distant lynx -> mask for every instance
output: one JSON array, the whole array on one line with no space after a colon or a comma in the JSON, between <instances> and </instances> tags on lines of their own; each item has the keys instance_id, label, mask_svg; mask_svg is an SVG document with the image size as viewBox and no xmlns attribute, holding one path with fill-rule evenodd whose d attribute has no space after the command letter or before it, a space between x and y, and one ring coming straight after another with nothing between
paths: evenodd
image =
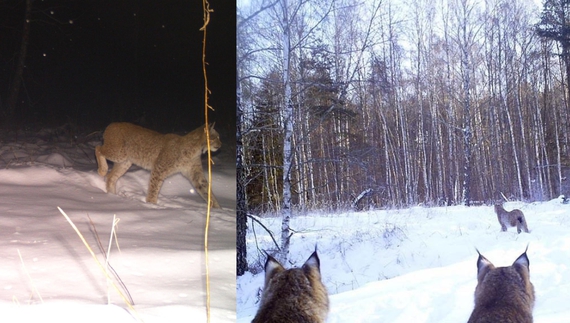
<instances>
[{"instance_id":1,"label":"distant lynx","mask_svg":"<svg viewBox=\"0 0 570 323\"><path fill-rule=\"evenodd\" d=\"M329 307L328 294L325 287L321 282L320 267L320 263L316 250L304 264L301 268L295 268L287 270L276 260L269 255L265 265L265 285L262 296L261 305L252 323L324 323L326 319Z\"/></svg>"},{"instance_id":2,"label":"distant lynx","mask_svg":"<svg viewBox=\"0 0 570 323\"><path fill-rule=\"evenodd\" d=\"M521 229L528 233L529 232L526 220L522 211L518 209L514 209L509 212L504 209L502 203L497 203L494 208L497 215L498 220L501 226L501 231L507 231L507 227L512 227L517 226L517 231L520 235Z\"/></svg>"},{"instance_id":3,"label":"distant lynx","mask_svg":"<svg viewBox=\"0 0 570 323\"><path fill-rule=\"evenodd\" d=\"M95 152L98 164L98 172L101 176L105 176L108 170L107 159L114 162L114 166L106 179L106 191L116 195L116 181L134 164L151 171L146 201L150 203L157 203L158 195L165 178L179 172L189 180L202 198L207 201L208 197L208 183L204 175L200 156L207 151L206 130L203 126L183 136L172 134L163 134L129 123L111 123L106 129L103 136L104 144L95 148ZM209 129L211 151L216 151L222 146L219 137L212 124ZM216 198L211 194L211 203L213 208L220 208Z\"/></svg>"},{"instance_id":4,"label":"distant lynx","mask_svg":"<svg viewBox=\"0 0 570 323\"><path fill-rule=\"evenodd\" d=\"M492 263L479 253L479 257L477 262L478 274L478 283L475 290L475 307L469 319L468 323L489 323L493 322L512 323L533 323L532 311L535 299L534 288L529 277L529 260L525 252L517 258L511 266L495 268Z\"/></svg>"}]
</instances>

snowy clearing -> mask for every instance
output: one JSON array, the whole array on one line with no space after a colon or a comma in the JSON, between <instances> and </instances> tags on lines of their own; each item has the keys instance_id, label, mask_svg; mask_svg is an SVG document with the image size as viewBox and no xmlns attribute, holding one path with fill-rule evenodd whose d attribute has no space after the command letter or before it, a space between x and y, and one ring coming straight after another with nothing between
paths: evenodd
<instances>
[{"instance_id":1,"label":"snowy clearing","mask_svg":"<svg viewBox=\"0 0 570 323\"><path fill-rule=\"evenodd\" d=\"M321 271L330 296L330 311L327 322L466 322L473 309L473 295L476 284L476 248L496 266L509 266L529 246L530 276L535 288L536 301L533 313L535 322L568 322L570 285L570 204L561 204L561 199L537 203L508 202L504 209L520 208L524 213L531 233L517 234L516 227L502 233L492 206L467 207L459 206L430 208L416 207L408 209L337 214L333 215L317 214L296 217L291 220L291 228L297 231L291 241L290 263L286 267L302 265L317 245L321 262ZM237 280L238 323L250 322L257 310L264 274L262 269L265 259L261 251L275 249L269 235L257 224L248 224L248 261L257 274L247 273ZM280 218L263 218L262 222L274 232L279 232Z\"/></svg>"},{"instance_id":2,"label":"snowy clearing","mask_svg":"<svg viewBox=\"0 0 570 323\"><path fill-rule=\"evenodd\" d=\"M118 195L106 194L104 180L98 174L93 147L101 143L98 139L78 145L53 129L32 132L4 133L0 139L0 204L1 234L0 307L4 321L17 322L44 321L56 319L60 322L187 322L190 317L197 322L206 320L206 299L204 237L206 203L194 192L188 180L178 174L167 179L160 193L157 206L145 203L149 172L133 166L117 183ZM209 252L212 322L235 322L235 151L223 148L214 158L213 175L213 191L224 209L212 210L209 235ZM110 255L110 263L128 290L134 302L134 310L130 310L113 287L108 287L104 274L76 233L56 207L61 207L79 229L101 262L105 259L97 244L96 229L103 248L107 249L114 215L120 220L116 228L119 249L114 240Z\"/></svg>"}]
</instances>

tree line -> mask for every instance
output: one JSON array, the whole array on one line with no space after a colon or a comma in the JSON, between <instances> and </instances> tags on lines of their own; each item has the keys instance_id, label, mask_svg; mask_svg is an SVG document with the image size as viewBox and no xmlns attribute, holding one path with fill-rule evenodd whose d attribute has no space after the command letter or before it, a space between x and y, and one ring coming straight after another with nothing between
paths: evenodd
<instances>
[{"instance_id":1,"label":"tree line","mask_svg":"<svg viewBox=\"0 0 570 323\"><path fill-rule=\"evenodd\" d=\"M546 200L564 193L569 161L570 106L568 89L570 68L570 5L565 0L546 0L540 9L532 1L484 0L418 0L394 1L382 0L359 2L344 0L251 0L247 6L238 4L237 55L239 137L243 165L238 172L247 212L265 213L292 209L300 212L308 210L454 204L489 203L504 197L525 200Z\"/></svg>"}]
</instances>

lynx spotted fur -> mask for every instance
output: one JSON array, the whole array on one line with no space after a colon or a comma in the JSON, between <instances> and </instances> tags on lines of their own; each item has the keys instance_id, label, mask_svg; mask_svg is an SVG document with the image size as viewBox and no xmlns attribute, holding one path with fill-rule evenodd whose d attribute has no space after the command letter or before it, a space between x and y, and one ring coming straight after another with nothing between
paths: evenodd
<instances>
[{"instance_id":1,"label":"lynx spotted fur","mask_svg":"<svg viewBox=\"0 0 570 323\"><path fill-rule=\"evenodd\" d=\"M479 253L479 257L477 263L478 273L477 275L478 283L475 290L475 307L469 319L468 323L493 323L497 322L506 323L533 323L532 312L535 300L534 287L530 281L529 260L525 252L517 258L511 266L507 267L500 267L496 268L492 263Z\"/></svg>"},{"instance_id":2,"label":"lynx spotted fur","mask_svg":"<svg viewBox=\"0 0 570 323\"><path fill-rule=\"evenodd\" d=\"M208 201L208 183L204 175L200 156L207 151L206 128L203 126L183 136L172 134L163 134L129 123L111 123L106 129L103 135L104 145L95 147L95 152L98 165L98 173L102 176L107 175L106 182L106 191L116 195L116 181L134 164L151 171L146 201L150 203L156 203L164 180L169 176L179 172L188 179L202 198ZM210 144L211 151L216 151L222 146L218 134L214 129L213 123L209 128ZM214 209L220 207L212 193L211 198L211 205ZM115 163L111 171L107 176L108 168L107 159Z\"/></svg>"},{"instance_id":3,"label":"lynx spotted fur","mask_svg":"<svg viewBox=\"0 0 570 323\"><path fill-rule=\"evenodd\" d=\"M522 211L518 209L514 209L511 211L506 211L501 203L497 203L494 208L497 215L498 220L501 226L501 231L507 231L507 227L512 227L517 226L517 231L520 235L521 229L528 233L529 231L526 220Z\"/></svg>"},{"instance_id":4,"label":"lynx spotted fur","mask_svg":"<svg viewBox=\"0 0 570 323\"><path fill-rule=\"evenodd\" d=\"M328 313L329 305L328 294L325 287L321 281L320 267L320 263L316 250L304 264L301 268L295 268L286 270L279 262L269 255L265 265L265 284L260 307L252 323L324 323Z\"/></svg>"}]
</instances>

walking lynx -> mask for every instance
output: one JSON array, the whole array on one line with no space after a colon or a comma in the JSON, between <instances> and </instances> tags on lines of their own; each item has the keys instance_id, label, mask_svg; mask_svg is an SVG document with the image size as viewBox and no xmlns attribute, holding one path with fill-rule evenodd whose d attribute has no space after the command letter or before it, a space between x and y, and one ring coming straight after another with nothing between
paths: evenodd
<instances>
[{"instance_id":1,"label":"walking lynx","mask_svg":"<svg viewBox=\"0 0 570 323\"><path fill-rule=\"evenodd\" d=\"M501 226L501 231L507 231L507 227L512 227L517 226L517 231L520 235L521 229L528 233L529 232L526 220L522 211L518 209L514 209L510 212L505 210L502 203L496 203L494 209L495 207L495 213L497 214L498 220Z\"/></svg>"},{"instance_id":2,"label":"walking lynx","mask_svg":"<svg viewBox=\"0 0 570 323\"><path fill-rule=\"evenodd\" d=\"M320 263L316 250L304 264L301 268L295 268L287 270L276 260L269 255L265 265L265 284L262 296L260 307L252 323L324 323L326 319L329 307L328 295L325 286L321 283L320 267Z\"/></svg>"},{"instance_id":3,"label":"walking lynx","mask_svg":"<svg viewBox=\"0 0 570 323\"><path fill-rule=\"evenodd\" d=\"M475 307L469 319L468 323L489 323L493 322L514 323L533 323L532 311L535 298L534 287L529 278L529 260L525 252L517 258L511 266L507 267L500 267L496 268L492 263L479 253L479 257L477 262L478 274L478 283L475 290Z\"/></svg>"},{"instance_id":4,"label":"walking lynx","mask_svg":"<svg viewBox=\"0 0 570 323\"><path fill-rule=\"evenodd\" d=\"M183 136L172 134L163 134L129 123L111 123L106 129L103 136L104 144L95 148L95 152L98 164L98 173L102 176L107 175L106 184L107 191L116 195L116 181L134 164L151 171L146 201L150 203L156 203L164 180L169 176L179 172L188 179L202 198L208 201L208 183L204 175L200 156L207 151L207 145L205 125ZM209 128L210 144L211 151L216 151L222 146L219 137L212 124ZM214 209L220 207L212 193L211 198L211 205ZM106 159L115 162L111 171L107 176L108 167Z\"/></svg>"}]
</instances>

